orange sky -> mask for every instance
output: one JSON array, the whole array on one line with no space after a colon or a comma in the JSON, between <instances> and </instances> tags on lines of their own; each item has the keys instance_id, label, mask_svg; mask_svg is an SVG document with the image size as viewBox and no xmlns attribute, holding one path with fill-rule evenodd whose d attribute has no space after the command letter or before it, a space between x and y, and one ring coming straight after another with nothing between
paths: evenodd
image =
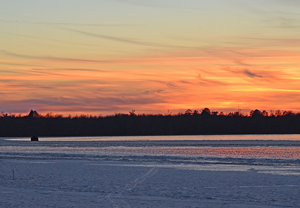
<instances>
[{"instance_id":1,"label":"orange sky","mask_svg":"<svg viewBox=\"0 0 300 208\"><path fill-rule=\"evenodd\" d=\"M53 112L68 115L85 114L104 115L116 113L126 113L134 108L137 113L153 113L182 112L189 108L199 110L205 107L219 111L236 111L239 107L244 113L254 109L300 111L300 13L298 1L263 0L259 1L213 0L209 2L190 0L184 2L179 0L169 1L104 1L65 1L61 3L55 0L51 4L30 0L24 6L21 0L14 0L6 3L6 9L0 8L0 112L27 113L32 108L41 113ZM105 10L114 11L110 13Z\"/></svg>"}]
</instances>

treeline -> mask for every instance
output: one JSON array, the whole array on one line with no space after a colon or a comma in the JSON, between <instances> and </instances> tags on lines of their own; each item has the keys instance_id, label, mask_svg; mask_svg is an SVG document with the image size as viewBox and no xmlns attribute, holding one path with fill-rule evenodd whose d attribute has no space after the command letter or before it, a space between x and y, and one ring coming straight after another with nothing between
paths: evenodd
<instances>
[{"instance_id":1,"label":"treeline","mask_svg":"<svg viewBox=\"0 0 300 208\"><path fill-rule=\"evenodd\" d=\"M128 136L151 135L210 135L233 134L300 134L300 113L294 113L291 111L271 111L271 112L255 110L251 111L249 115L238 112L229 113L225 114L221 112L210 111L207 107L200 112L188 109L185 113L171 114L166 115L158 114L136 114L135 111L131 111L127 114L117 114L110 116L89 116L85 115L64 117L61 115L48 114L42 115L33 110L26 116L18 116L11 114L10 115L2 113L0 116L0 137L20 137L43 136Z\"/></svg>"}]
</instances>

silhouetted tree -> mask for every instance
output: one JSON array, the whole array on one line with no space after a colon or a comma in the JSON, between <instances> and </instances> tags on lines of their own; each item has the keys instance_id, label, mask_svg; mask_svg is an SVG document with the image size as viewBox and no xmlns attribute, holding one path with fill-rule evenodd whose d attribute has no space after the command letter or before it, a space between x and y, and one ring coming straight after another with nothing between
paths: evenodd
<instances>
[{"instance_id":1,"label":"silhouetted tree","mask_svg":"<svg viewBox=\"0 0 300 208\"><path fill-rule=\"evenodd\" d=\"M129 115L132 116L136 116L135 111L136 110L131 110L133 111L129 111Z\"/></svg>"},{"instance_id":2,"label":"silhouetted tree","mask_svg":"<svg viewBox=\"0 0 300 208\"><path fill-rule=\"evenodd\" d=\"M193 113L194 112L190 109L187 109L185 113L185 115L191 116Z\"/></svg>"},{"instance_id":3,"label":"silhouetted tree","mask_svg":"<svg viewBox=\"0 0 300 208\"><path fill-rule=\"evenodd\" d=\"M211 115L211 112L209 108L204 108L201 113L202 116L207 116Z\"/></svg>"},{"instance_id":4,"label":"silhouetted tree","mask_svg":"<svg viewBox=\"0 0 300 208\"><path fill-rule=\"evenodd\" d=\"M194 110L193 115L199 115L199 114L198 110Z\"/></svg>"},{"instance_id":5,"label":"silhouetted tree","mask_svg":"<svg viewBox=\"0 0 300 208\"><path fill-rule=\"evenodd\" d=\"M27 116L16 116L12 114L2 114L0 117L0 136L5 137L22 137L26 136L30 137L34 135L43 136L118 136L141 135L196 135L219 134L300 134L300 114L289 111L277 111L269 114L265 111L256 110L252 110L249 115L243 115L238 112L231 112L226 115L223 113L211 112L208 108L204 108L200 114L196 111L189 109L185 113L171 114L173 115L152 114L148 115L144 114L137 115L134 110L127 114L116 113L115 115L105 116L91 116L85 115L64 117L60 115L51 114L41 115L32 109Z\"/></svg>"},{"instance_id":6,"label":"silhouetted tree","mask_svg":"<svg viewBox=\"0 0 300 208\"><path fill-rule=\"evenodd\" d=\"M210 115L217 116L218 115L218 111L214 111L210 113L212 114Z\"/></svg>"},{"instance_id":7,"label":"silhouetted tree","mask_svg":"<svg viewBox=\"0 0 300 208\"><path fill-rule=\"evenodd\" d=\"M250 116L253 117L259 117L263 116L262 112L257 109L255 110L253 112L253 109L250 113Z\"/></svg>"},{"instance_id":8,"label":"silhouetted tree","mask_svg":"<svg viewBox=\"0 0 300 208\"><path fill-rule=\"evenodd\" d=\"M278 117L282 116L282 114L280 110L276 110L275 112L275 116Z\"/></svg>"},{"instance_id":9,"label":"silhouetted tree","mask_svg":"<svg viewBox=\"0 0 300 208\"><path fill-rule=\"evenodd\" d=\"M32 109L28 115L29 118L38 118L39 116L40 115L36 112L38 111L33 110Z\"/></svg>"}]
</instances>

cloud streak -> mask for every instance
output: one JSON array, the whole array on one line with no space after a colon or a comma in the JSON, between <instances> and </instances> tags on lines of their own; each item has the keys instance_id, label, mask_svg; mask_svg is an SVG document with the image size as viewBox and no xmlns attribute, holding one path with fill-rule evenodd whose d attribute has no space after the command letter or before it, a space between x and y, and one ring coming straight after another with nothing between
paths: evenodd
<instances>
[{"instance_id":1,"label":"cloud streak","mask_svg":"<svg viewBox=\"0 0 300 208\"><path fill-rule=\"evenodd\" d=\"M248 76L252 78L260 78L264 77L256 73L250 71L246 69L241 72Z\"/></svg>"},{"instance_id":2,"label":"cloud streak","mask_svg":"<svg viewBox=\"0 0 300 208\"><path fill-rule=\"evenodd\" d=\"M5 55L19 58L32 59L39 59L52 61L69 62L86 62L103 63L111 63L116 61L103 60L99 60L85 59L65 58L58 57L46 56L41 56L27 55L19 54L4 50L0 50L0 54L1 53Z\"/></svg>"},{"instance_id":3,"label":"cloud streak","mask_svg":"<svg viewBox=\"0 0 300 208\"><path fill-rule=\"evenodd\" d=\"M148 42L135 40L134 39L130 39L117 37L105 35L91 33L83 31L72 29L59 27L63 29L85 35L96 38L99 38L112 41L129 44L139 45L142 46L159 47L176 48L191 48L189 47L181 46L177 46L164 44Z\"/></svg>"},{"instance_id":4,"label":"cloud streak","mask_svg":"<svg viewBox=\"0 0 300 208\"><path fill-rule=\"evenodd\" d=\"M130 4L132 5L145 7L162 8L173 8L169 6L165 6L160 4L154 4L152 3L153 1L149 3L149 1L145 1L147 2L141 0L137 1L131 0L112 0L114 1L126 4Z\"/></svg>"},{"instance_id":5,"label":"cloud streak","mask_svg":"<svg viewBox=\"0 0 300 208\"><path fill-rule=\"evenodd\" d=\"M165 102L156 96L149 97L150 94L147 95L141 95L138 97L100 97L96 98L78 97L74 98L54 97L42 99L28 99L20 100L17 102L4 101L0 101L0 104L5 111L6 112L24 112L28 111L33 108L37 109L45 113L48 112L73 112L75 108L76 111L89 112L95 113L96 112L114 112L118 113L120 112L124 112L124 109L127 109L127 112L138 106L149 105Z\"/></svg>"},{"instance_id":6,"label":"cloud streak","mask_svg":"<svg viewBox=\"0 0 300 208\"><path fill-rule=\"evenodd\" d=\"M43 38L34 36L26 35L19 34L9 33L3 33L5 34L15 36L21 37L28 38L36 40L38 39L39 40L44 40L51 41L59 43L62 43L74 45L80 45L87 46L98 47L101 45L93 44L86 44L75 42L71 42L67 41L57 40L49 38Z\"/></svg>"},{"instance_id":7,"label":"cloud streak","mask_svg":"<svg viewBox=\"0 0 300 208\"><path fill-rule=\"evenodd\" d=\"M222 67L221 69L229 73L230 73L229 76L240 75L241 78L248 79L256 80L264 82L277 82L275 81L285 82L289 80L290 79L286 78L289 75L287 74L279 71L267 70L263 70L255 69L255 67L250 67L253 69L251 70L248 68L238 68L226 67Z\"/></svg>"},{"instance_id":8,"label":"cloud streak","mask_svg":"<svg viewBox=\"0 0 300 208\"><path fill-rule=\"evenodd\" d=\"M26 21L12 20L8 20L0 19L0 22L8 23L23 24L43 25L56 26L78 26L95 27L121 27L128 26L132 26L134 25L126 24L98 24L80 23L73 23L55 22L36 22Z\"/></svg>"},{"instance_id":9,"label":"cloud streak","mask_svg":"<svg viewBox=\"0 0 300 208\"><path fill-rule=\"evenodd\" d=\"M149 1L145 0L111 0L113 1L118 2L123 4L127 4L135 6L148 8L159 9L164 9L183 10L187 10L191 11L196 10L204 10L203 7L191 7L190 5L194 3L188 0L182 1L165 1L155 0Z\"/></svg>"}]
</instances>

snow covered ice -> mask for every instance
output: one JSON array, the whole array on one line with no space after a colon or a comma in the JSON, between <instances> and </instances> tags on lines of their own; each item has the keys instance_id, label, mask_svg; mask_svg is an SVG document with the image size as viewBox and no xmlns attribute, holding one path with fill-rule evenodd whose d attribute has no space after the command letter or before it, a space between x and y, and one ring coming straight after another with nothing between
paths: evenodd
<instances>
[{"instance_id":1,"label":"snow covered ice","mask_svg":"<svg viewBox=\"0 0 300 208\"><path fill-rule=\"evenodd\" d=\"M300 201L300 163L298 155L300 150L300 142L294 141L266 141L263 145L258 141L229 141L225 143L214 141L205 146L208 141L144 141L134 142L130 141L50 142L40 142L36 143L17 141L0 140L0 207L299 207ZM248 153L243 155L233 156L231 151L236 152L239 148ZM258 153L257 148L264 148L269 153L265 155ZM211 151L220 152L217 156L208 153ZM277 148L281 148L281 154L276 153Z\"/></svg>"}]
</instances>

